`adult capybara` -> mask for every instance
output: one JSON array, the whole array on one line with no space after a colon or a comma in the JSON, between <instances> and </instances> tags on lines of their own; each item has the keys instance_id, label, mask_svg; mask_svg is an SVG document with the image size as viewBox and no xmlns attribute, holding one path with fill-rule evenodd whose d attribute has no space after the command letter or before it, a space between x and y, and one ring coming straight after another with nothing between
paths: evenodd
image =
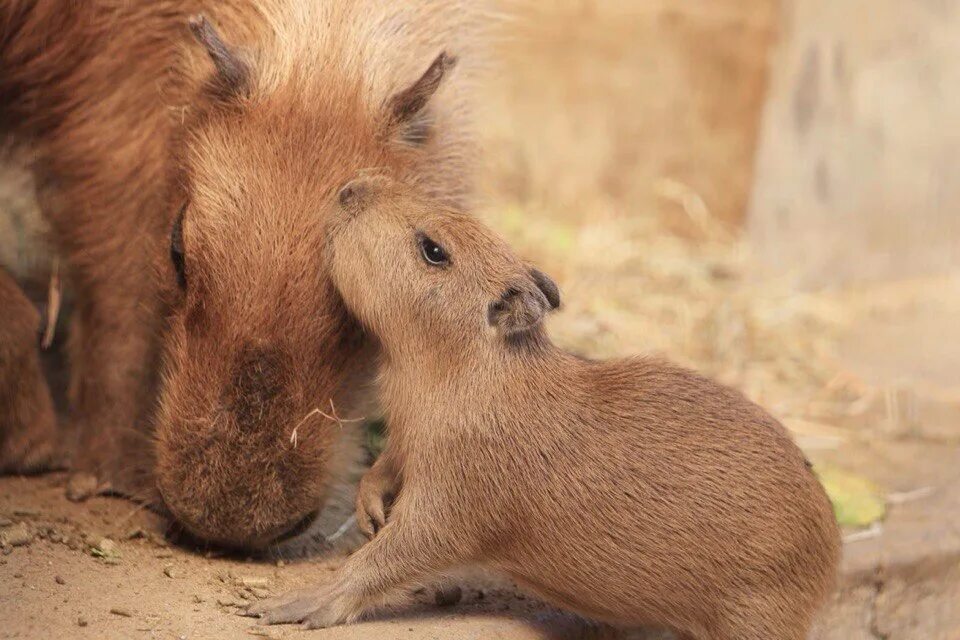
<instances>
[{"instance_id":1,"label":"adult capybara","mask_svg":"<svg viewBox=\"0 0 960 640\"><path fill-rule=\"evenodd\" d=\"M71 432L78 433L68 494L78 498L106 489L157 499L195 536L228 545L263 547L312 518L357 452L342 424L323 415L354 416L353 396L369 365L371 349L332 291L322 258L324 224L338 185L361 169L377 169L454 205L469 196L472 149L467 132L466 105L482 4L464 0L85 0L0 0L0 126L32 159L39 200L68 275L76 310L71 324Z\"/></svg>"},{"instance_id":2,"label":"adult capybara","mask_svg":"<svg viewBox=\"0 0 960 640\"><path fill-rule=\"evenodd\" d=\"M501 570L552 603L617 626L662 626L696 640L802 640L834 581L839 557L839 533L828 499L800 450L775 418L737 392L672 364L647 358L592 362L566 353L551 343L540 321L560 304L558 288L547 276L518 260L505 244L473 218L430 204L392 180L366 178L349 183L340 194L342 209L330 222L327 238L333 281L348 308L382 342L381 397L390 429L386 451L362 483L357 516L374 539L348 559L327 585L252 606L270 622L304 621L314 628L356 620L398 587L460 565L481 563ZM383 513L386 495L396 496L387 518Z\"/></svg>"},{"instance_id":3,"label":"adult capybara","mask_svg":"<svg viewBox=\"0 0 960 640\"><path fill-rule=\"evenodd\" d=\"M41 469L55 459L57 434L53 403L48 389L44 381L37 346L41 328L39 314L6 271L0 268L0 298L3 302L3 317L0 321L0 472L24 473Z\"/></svg>"}]
</instances>

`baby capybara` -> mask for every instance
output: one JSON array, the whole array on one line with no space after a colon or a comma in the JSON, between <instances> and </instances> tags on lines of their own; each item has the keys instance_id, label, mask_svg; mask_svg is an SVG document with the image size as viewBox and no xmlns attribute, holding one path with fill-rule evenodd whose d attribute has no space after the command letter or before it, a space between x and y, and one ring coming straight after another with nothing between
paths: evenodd
<instances>
[{"instance_id":1,"label":"baby capybara","mask_svg":"<svg viewBox=\"0 0 960 640\"><path fill-rule=\"evenodd\" d=\"M567 353L550 343L541 321L559 302L558 288L547 276L521 262L502 241L473 218L425 202L391 180L366 178L349 183L340 193L341 210L328 230L328 255L335 284L350 311L382 342L381 397L390 429L388 447L363 483L357 516L374 539L348 559L329 584L258 604L250 609L272 623L302 621L316 628L356 620L399 587L463 564L482 564L501 570L549 602L595 619L620 626L660 626L697 640L802 640L835 579L840 540L830 503L800 450L777 420L737 392L672 364L647 358L592 362ZM382 495L397 495L385 523Z\"/></svg>"},{"instance_id":2,"label":"baby capybara","mask_svg":"<svg viewBox=\"0 0 960 640\"><path fill-rule=\"evenodd\" d=\"M262 547L300 531L350 477L348 471L362 452L348 430L317 412L356 417L355 396L370 366L372 351L331 290L322 260L323 222L341 184L362 169L374 168L453 205L468 199L473 152L466 119L483 2L461 0L0 0L0 135L27 149L40 203L76 303L70 329L71 393L67 432L79 434L67 495L79 499L105 489L155 500L194 536L229 546Z\"/></svg>"}]
</instances>

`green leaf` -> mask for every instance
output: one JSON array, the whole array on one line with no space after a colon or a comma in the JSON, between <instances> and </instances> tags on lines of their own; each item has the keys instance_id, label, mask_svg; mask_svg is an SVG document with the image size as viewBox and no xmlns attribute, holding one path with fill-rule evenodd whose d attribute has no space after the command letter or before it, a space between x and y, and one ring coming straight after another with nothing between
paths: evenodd
<instances>
[{"instance_id":1,"label":"green leaf","mask_svg":"<svg viewBox=\"0 0 960 640\"><path fill-rule=\"evenodd\" d=\"M831 467L819 467L815 470L832 503L835 515L841 526L852 527L866 527L882 519L886 511L886 504L880 489L868 479Z\"/></svg>"}]
</instances>

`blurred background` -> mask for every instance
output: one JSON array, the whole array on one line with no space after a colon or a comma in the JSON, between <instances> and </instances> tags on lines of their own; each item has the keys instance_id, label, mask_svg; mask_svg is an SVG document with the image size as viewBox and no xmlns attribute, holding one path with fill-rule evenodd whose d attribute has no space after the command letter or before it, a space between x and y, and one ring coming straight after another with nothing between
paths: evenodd
<instances>
[{"instance_id":1,"label":"blurred background","mask_svg":"<svg viewBox=\"0 0 960 640\"><path fill-rule=\"evenodd\" d=\"M772 410L792 431L827 485L846 534L844 589L823 637L960 638L960 430L960 2L952 0L556 0L521 3L497 47L494 72L482 90L483 216L562 285L564 308L549 321L555 339L572 350L599 358L656 351L719 378Z\"/></svg>"}]
</instances>

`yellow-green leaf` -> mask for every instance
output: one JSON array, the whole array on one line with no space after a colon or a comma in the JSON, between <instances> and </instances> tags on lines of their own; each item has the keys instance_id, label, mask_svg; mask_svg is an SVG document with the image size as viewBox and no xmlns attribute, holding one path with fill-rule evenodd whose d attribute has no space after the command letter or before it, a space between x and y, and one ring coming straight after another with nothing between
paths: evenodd
<instances>
[{"instance_id":1,"label":"yellow-green leaf","mask_svg":"<svg viewBox=\"0 0 960 640\"><path fill-rule=\"evenodd\" d=\"M866 527L882 519L885 515L886 505L880 489L868 479L831 467L817 467L817 473L832 503L835 515L841 526L858 527Z\"/></svg>"}]
</instances>

